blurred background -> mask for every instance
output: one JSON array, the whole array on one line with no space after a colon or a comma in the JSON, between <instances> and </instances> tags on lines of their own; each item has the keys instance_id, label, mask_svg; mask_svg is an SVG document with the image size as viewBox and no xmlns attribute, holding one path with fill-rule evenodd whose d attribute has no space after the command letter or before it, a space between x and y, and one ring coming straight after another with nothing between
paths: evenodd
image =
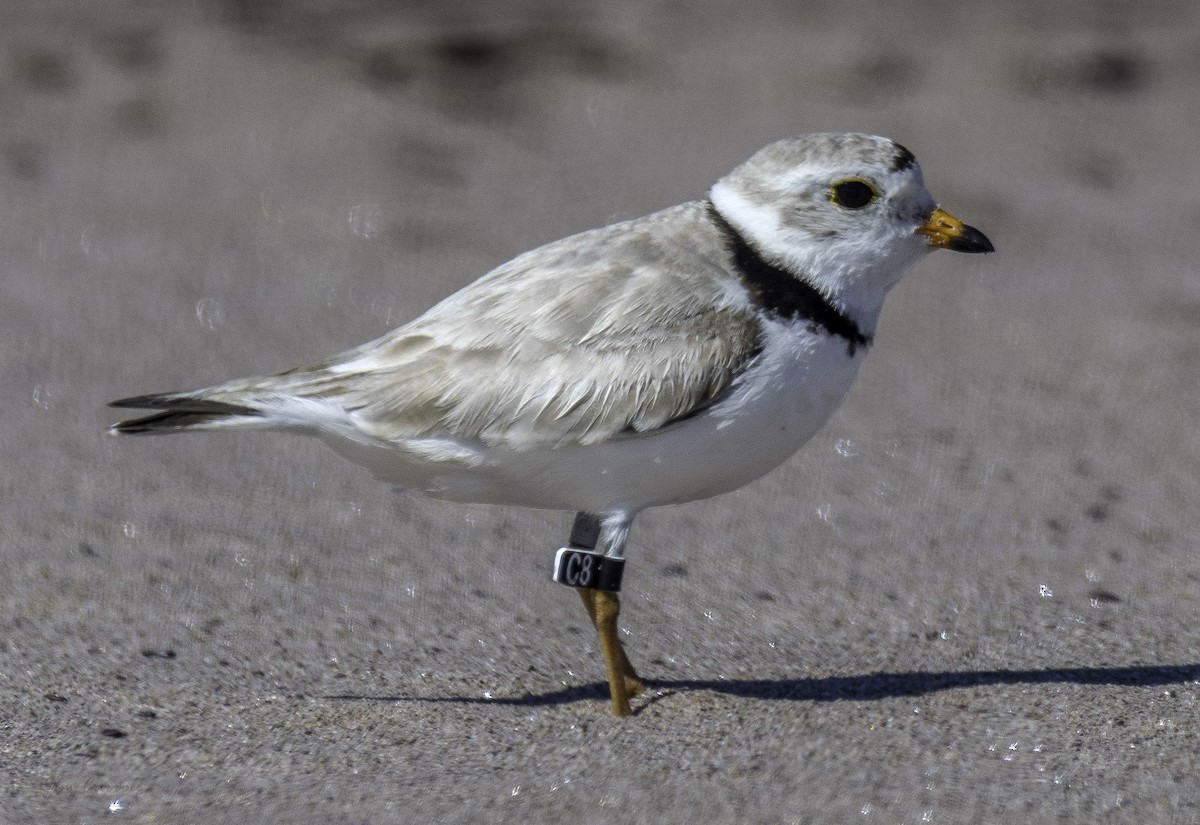
<instances>
[{"instance_id":1,"label":"blurred background","mask_svg":"<svg viewBox=\"0 0 1200 825\"><path fill-rule=\"evenodd\" d=\"M1198 821L1200 560L1197 555L1200 170L1200 7L1186 2L497 2L28 2L0 8L0 375L4 418L0 581L0 821L273 822L537 821L996 821ZM632 721L608 718L602 662L576 597L547 578L570 515L444 503L399 496L310 442L273 435L110 440L107 400L285 369L377 337L521 251L575 232L703 196L711 183L766 143L788 135L837 129L884 133L912 149L941 205L993 239L996 256L932 255L894 291L857 386L823 434L767 479L709 503L645 512L633 529L622 616L629 652L654 689Z\"/></svg>"}]
</instances>

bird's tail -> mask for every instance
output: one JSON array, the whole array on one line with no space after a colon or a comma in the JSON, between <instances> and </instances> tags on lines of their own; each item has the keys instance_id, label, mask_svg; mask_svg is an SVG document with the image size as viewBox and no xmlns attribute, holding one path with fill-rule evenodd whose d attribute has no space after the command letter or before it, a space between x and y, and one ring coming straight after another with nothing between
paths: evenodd
<instances>
[{"instance_id":1,"label":"bird's tail","mask_svg":"<svg viewBox=\"0 0 1200 825\"><path fill-rule=\"evenodd\" d=\"M196 394L181 393L143 395L112 401L109 406L119 408L148 409L159 410L151 415L122 421L110 426L108 431L113 434L161 434L193 430L208 430L232 426L262 424L262 412L251 407L205 398Z\"/></svg>"}]
</instances>

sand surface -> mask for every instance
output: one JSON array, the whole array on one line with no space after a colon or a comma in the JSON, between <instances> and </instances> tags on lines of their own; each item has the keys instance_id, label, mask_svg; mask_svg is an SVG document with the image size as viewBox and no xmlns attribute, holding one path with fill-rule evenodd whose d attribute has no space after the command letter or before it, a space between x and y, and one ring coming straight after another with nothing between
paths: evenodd
<instances>
[{"instance_id":1,"label":"sand surface","mask_svg":"<svg viewBox=\"0 0 1200 825\"><path fill-rule=\"evenodd\" d=\"M0 9L0 467L0 820L13 823L792 822L1200 822L1200 283L1195 265L1200 234L1200 4L864 2L546 3L41 2ZM610 717L598 648L576 596L547 578L569 514L448 504L397 495L313 442L271 434L121 440L103 436L109 399L290 367L378 336L524 248L693 198L760 146L785 135L844 128L888 134L913 149L942 205L992 237L996 256L932 255L894 291L860 380L831 424L780 471L712 502L646 512L634 527L624 594L627 649L653 685L630 720Z\"/></svg>"}]
</instances>

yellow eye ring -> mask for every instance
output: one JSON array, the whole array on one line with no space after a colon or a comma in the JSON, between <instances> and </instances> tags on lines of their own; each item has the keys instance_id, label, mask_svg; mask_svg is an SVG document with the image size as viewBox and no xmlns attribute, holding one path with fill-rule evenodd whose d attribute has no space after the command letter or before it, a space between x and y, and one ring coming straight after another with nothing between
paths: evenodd
<instances>
[{"instance_id":1,"label":"yellow eye ring","mask_svg":"<svg viewBox=\"0 0 1200 825\"><path fill-rule=\"evenodd\" d=\"M830 190L830 199L834 204L847 209L860 209L865 207L875 199L878 193L872 185L863 179L851 178L834 184Z\"/></svg>"}]
</instances>

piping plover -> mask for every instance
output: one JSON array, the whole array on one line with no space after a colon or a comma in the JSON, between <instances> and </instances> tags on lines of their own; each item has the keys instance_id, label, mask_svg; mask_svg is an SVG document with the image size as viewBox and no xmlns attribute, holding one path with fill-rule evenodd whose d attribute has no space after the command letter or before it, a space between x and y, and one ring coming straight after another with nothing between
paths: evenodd
<instances>
[{"instance_id":1,"label":"piping plover","mask_svg":"<svg viewBox=\"0 0 1200 825\"><path fill-rule=\"evenodd\" d=\"M593 569L620 570L630 523L646 507L698 500L738 488L775 468L811 438L840 403L870 345L885 295L907 269L934 248L990 253L992 245L983 234L936 207L912 153L887 138L857 134L819 134L779 141L763 149L715 184L706 198L560 240L517 256L402 327L341 355L275 375L241 379L200 390L139 396L113 402L113 406L159 410L153 414L113 425L117 434L273 428L312 435L385 481L443 499L576 510L569 559L555 577L580 589L605 656L614 713L629 714L629 696L643 689L617 638L618 582L592 577Z\"/></svg>"}]
</instances>

